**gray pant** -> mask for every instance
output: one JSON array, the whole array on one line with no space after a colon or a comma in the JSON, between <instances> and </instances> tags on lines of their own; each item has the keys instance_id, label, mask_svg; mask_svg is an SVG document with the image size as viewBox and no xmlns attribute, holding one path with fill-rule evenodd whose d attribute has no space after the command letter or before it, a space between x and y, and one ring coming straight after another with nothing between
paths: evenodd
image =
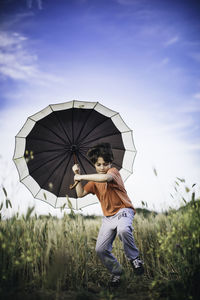
<instances>
[{"instance_id":1,"label":"gray pant","mask_svg":"<svg viewBox=\"0 0 200 300\"><path fill-rule=\"evenodd\" d=\"M109 271L111 273L115 275L121 275L122 271L122 267L112 253L111 254L112 249L112 245L116 235L118 235L123 244L125 254L129 260L135 259L139 255L139 251L135 245L134 240L132 233L133 229L132 224L134 216L134 211L130 208L123 208L118 211L114 216L103 217L102 225L99 232L97 241L96 246L96 251L100 259L103 264Z\"/></svg>"}]
</instances>

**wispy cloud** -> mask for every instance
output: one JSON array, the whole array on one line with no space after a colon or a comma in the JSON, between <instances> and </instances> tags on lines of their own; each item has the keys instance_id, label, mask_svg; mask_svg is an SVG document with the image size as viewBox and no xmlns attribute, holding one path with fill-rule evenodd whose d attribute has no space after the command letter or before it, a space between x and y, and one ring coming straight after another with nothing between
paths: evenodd
<instances>
[{"instance_id":1,"label":"wispy cloud","mask_svg":"<svg viewBox=\"0 0 200 300\"><path fill-rule=\"evenodd\" d=\"M116 2L122 5L134 5L141 4L142 1L140 0L116 0Z\"/></svg>"},{"instance_id":2,"label":"wispy cloud","mask_svg":"<svg viewBox=\"0 0 200 300\"><path fill-rule=\"evenodd\" d=\"M27 18L32 18L36 15L35 14L33 11L29 10L30 11L21 12L16 14L11 17L13 18L9 18L9 17L5 19L1 22L1 30L9 30L9 28L14 28L14 26L15 26L24 20L29 19Z\"/></svg>"},{"instance_id":3,"label":"wispy cloud","mask_svg":"<svg viewBox=\"0 0 200 300\"><path fill-rule=\"evenodd\" d=\"M4 78L10 78L14 80L19 80L28 81L32 80L40 84L45 84L49 82L55 81L57 82L61 80L54 75L48 74L40 70L38 64L38 59L37 55L33 54L29 51L29 47L27 45L29 41L27 37L23 35L16 32L9 32L1 31L0 34L0 76Z\"/></svg>"},{"instance_id":4,"label":"wispy cloud","mask_svg":"<svg viewBox=\"0 0 200 300\"><path fill-rule=\"evenodd\" d=\"M38 9L41 10L43 9L43 1L41 0L26 0L27 6L30 10L34 5L36 3Z\"/></svg>"},{"instance_id":5,"label":"wispy cloud","mask_svg":"<svg viewBox=\"0 0 200 300\"><path fill-rule=\"evenodd\" d=\"M28 54L25 50L24 43L27 39L26 37L17 33L13 33L1 32L0 35L0 70L1 76L8 77L15 79L19 79L26 80L27 78L34 77L37 70L36 66L34 64L36 60L36 56Z\"/></svg>"},{"instance_id":6,"label":"wispy cloud","mask_svg":"<svg viewBox=\"0 0 200 300\"><path fill-rule=\"evenodd\" d=\"M200 93L197 93L193 95L187 102L183 103L182 107L181 107L180 111L186 113L193 113L200 112Z\"/></svg>"},{"instance_id":7,"label":"wispy cloud","mask_svg":"<svg viewBox=\"0 0 200 300\"><path fill-rule=\"evenodd\" d=\"M166 47L170 46L176 43L180 40L178 36L173 36L175 37L172 37L165 42L164 45Z\"/></svg>"},{"instance_id":8,"label":"wispy cloud","mask_svg":"<svg viewBox=\"0 0 200 300\"><path fill-rule=\"evenodd\" d=\"M159 65L158 63L158 67L162 67L168 64L170 60L168 57L165 57L160 63Z\"/></svg>"},{"instance_id":9,"label":"wispy cloud","mask_svg":"<svg viewBox=\"0 0 200 300\"><path fill-rule=\"evenodd\" d=\"M192 96L196 99L199 99L200 101L200 92L195 94Z\"/></svg>"},{"instance_id":10,"label":"wispy cloud","mask_svg":"<svg viewBox=\"0 0 200 300\"><path fill-rule=\"evenodd\" d=\"M190 119L192 118L188 118L182 121L182 120L177 121L173 120L170 124L165 124L167 125L161 126L159 127L158 132L163 133L161 134L166 134L168 132L182 132L189 129L194 125L193 120Z\"/></svg>"},{"instance_id":11,"label":"wispy cloud","mask_svg":"<svg viewBox=\"0 0 200 300\"><path fill-rule=\"evenodd\" d=\"M0 35L0 45L2 48L16 46L14 45L19 45L20 43L21 42L27 39L23 36L16 33L13 33L10 35L4 32L1 32Z\"/></svg>"},{"instance_id":12,"label":"wispy cloud","mask_svg":"<svg viewBox=\"0 0 200 300\"><path fill-rule=\"evenodd\" d=\"M180 39L176 33L174 32L174 28L168 25L169 26L163 26L163 24L162 23L158 21L156 24L154 23L148 25L144 24L140 29L140 33L142 38L145 38L156 41L163 47L168 47L177 43ZM154 18L156 18L156 14L152 12L152 17L154 14Z\"/></svg>"},{"instance_id":13,"label":"wispy cloud","mask_svg":"<svg viewBox=\"0 0 200 300\"><path fill-rule=\"evenodd\" d=\"M193 152L196 151L200 151L200 143L198 142L191 142L190 144L186 145L186 150L193 151Z\"/></svg>"},{"instance_id":14,"label":"wispy cloud","mask_svg":"<svg viewBox=\"0 0 200 300\"><path fill-rule=\"evenodd\" d=\"M200 52L192 52L194 53L190 53L189 56L194 60L199 63L200 63Z\"/></svg>"}]
</instances>

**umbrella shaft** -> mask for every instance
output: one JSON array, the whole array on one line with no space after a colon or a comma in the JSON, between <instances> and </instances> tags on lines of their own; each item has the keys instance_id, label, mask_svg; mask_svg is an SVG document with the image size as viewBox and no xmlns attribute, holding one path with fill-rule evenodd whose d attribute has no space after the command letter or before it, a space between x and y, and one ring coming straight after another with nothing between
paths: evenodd
<instances>
[{"instance_id":1,"label":"umbrella shaft","mask_svg":"<svg viewBox=\"0 0 200 300\"><path fill-rule=\"evenodd\" d=\"M74 152L73 155L74 164L78 164L76 155L75 154Z\"/></svg>"}]
</instances>

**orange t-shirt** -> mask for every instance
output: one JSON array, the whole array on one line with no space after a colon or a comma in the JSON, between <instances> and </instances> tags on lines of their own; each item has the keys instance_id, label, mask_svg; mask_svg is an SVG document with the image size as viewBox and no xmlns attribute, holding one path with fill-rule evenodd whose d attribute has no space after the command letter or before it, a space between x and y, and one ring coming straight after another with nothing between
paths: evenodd
<instances>
[{"instance_id":1,"label":"orange t-shirt","mask_svg":"<svg viewBox=\"0 0 200 300\"><path fill-rule=\"evenodd\" d=\"M84 189L87 193L91 193L96 195L100 201L103 213L106 216L111 216L115 214L122 208L134 208L128 196L123 183L121 176L119 172L116 168L110 168L107 173L107 174L111 174L113 178L113 180L109 182L97 182L91 181L87 183L84 187Z\"/></svg>"}]
</instances>

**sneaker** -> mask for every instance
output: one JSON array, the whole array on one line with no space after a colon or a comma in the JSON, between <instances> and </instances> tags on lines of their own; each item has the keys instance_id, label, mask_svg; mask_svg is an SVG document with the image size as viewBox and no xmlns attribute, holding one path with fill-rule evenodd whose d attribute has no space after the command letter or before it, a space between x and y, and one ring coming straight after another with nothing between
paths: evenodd
<instances>
[{"instance_id":1,"label":"sneaker","mask_svg":"<svg viewBox=\"0 0 200 300\"><path fill-rule=\"evenodd\" d=\"M118 287L119 286L121 282L120 277L120 275L115 275L113 274L110 281L110 286L113 287Z\"/></svg>"},{"instance_id":2,"label":"sneaker","mask_svg":"<svg viewBox=\"0 0 200 300\"><path fill-rule=\"evenodd\" d=\"M136 275L142 275L144 273L144 269L143 264L144 264L142 260L138 257L130 261Z\"/></svg>"}]
</instances>

